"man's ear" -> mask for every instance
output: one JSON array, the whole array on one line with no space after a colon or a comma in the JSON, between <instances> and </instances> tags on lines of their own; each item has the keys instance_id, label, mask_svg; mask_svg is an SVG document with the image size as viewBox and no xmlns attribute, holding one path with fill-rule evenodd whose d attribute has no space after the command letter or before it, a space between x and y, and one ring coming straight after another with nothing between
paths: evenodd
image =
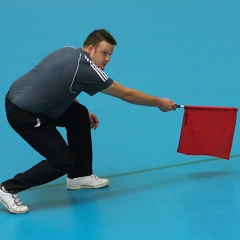
<instances>
[{"instance_id":1,"label":"man's ear","mask_svg":"<svg viewBox=\"0 0 240 240\"><path fill-rule=\"evenodd\" d=\"M86 47L82 50L84 50L90 55L94 50L94 46L92 45L90 45Z\"/></svg>"}]
</instances>

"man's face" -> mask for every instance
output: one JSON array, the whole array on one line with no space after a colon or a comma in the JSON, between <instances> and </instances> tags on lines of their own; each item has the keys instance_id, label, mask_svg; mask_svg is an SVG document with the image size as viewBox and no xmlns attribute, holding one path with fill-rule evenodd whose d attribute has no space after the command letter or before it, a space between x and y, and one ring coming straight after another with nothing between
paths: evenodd
<instances>
[{"instance_id":1,"label":"man's face","mask_svg":"<svg viewBox=\"0 0 240 240\"><path fill-rule=\"evenodd\" d=\"M101 41L96 48L92 46L92 47L89 53L91 59L100 69L104 70L105 67L110 60L110 57L113 52L115 46L105 41Z\"/></svg>"}]
</instances>

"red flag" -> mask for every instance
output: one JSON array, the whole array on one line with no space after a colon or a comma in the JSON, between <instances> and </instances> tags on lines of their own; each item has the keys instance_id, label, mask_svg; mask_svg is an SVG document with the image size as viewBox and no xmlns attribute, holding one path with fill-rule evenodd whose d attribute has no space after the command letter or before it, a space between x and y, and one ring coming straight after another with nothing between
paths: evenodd
<instances>
[{"instance_id":1,"label":"red flag","mask_svg":"<svg viewBox=\"0 0 240 240\"><path fill-rule=\"evenodd\" d=\"M185 108L183 119L181 133L178 147L177 152L189 155L206 155L213 156L225 159L230 159L230 154L236 122L236 119L238 108L210 107L184 106L184 110Z\"/></svg>"}]
</instances>

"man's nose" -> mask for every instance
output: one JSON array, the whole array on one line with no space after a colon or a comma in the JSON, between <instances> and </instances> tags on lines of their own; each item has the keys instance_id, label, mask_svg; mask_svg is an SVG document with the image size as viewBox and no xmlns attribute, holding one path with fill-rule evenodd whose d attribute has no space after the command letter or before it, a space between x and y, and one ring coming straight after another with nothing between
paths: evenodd
<instances>
[{"instance_id":1,"label":"man's nose","mask_svg":"<svg viewBox=\"0 0 240 240\"><path fill-rule=\"evenodd\" d=\"M110 56L108 56L110 55L106 56L105 60L108 62L110 61Z\"/></svg>"}]
</instances>

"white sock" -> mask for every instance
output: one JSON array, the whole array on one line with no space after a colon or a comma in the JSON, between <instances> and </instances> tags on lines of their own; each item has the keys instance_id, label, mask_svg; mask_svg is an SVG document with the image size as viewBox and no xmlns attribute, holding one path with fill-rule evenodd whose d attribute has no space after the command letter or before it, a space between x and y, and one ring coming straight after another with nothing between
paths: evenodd
<instances>
[{"instance_id":1,"label":"white sock","mask_svg":"<svg viewBox=\"0 0 240 240\"><path fill-rule=\"evenodd\" d=\"M3 192L8 193L9 193L2 184L1 187L1 188Z\"/></svg>"}]
</instances>

